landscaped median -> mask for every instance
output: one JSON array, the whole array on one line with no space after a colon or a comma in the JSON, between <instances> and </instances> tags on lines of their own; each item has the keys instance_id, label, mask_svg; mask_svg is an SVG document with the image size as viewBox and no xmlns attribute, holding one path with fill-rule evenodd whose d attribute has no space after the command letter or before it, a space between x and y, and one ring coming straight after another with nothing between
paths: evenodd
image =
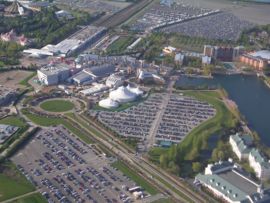
<instances>
[{"instance_id":1,"label":"landscaped median","mask_svg":"<svg viewBox=\"0 0 270 203\"><path fill-rule=\"evenodd\" d=\"M117 161L113 163L112 166L113 167L119 170L124 174L127 176L132 180L139 186L140 186L148 192L149 194L154 195L158 193L157 189L155 188L143 178L138 175L131 169L125 164L121 161Z\"/></svg>"},{"instance_id":2,"label":"landscaped median","mask_svg":"<svg viewBox=\"0 0 270 203\"><path fill-rule=\"evenodd\" d=\"M92 140L87 136L85 132L82 132L82 131L79 126L78 127L76 123L71 123L71 121L67 121L67 120L61 117L51 117L43 115L38 115L33 113L26 109L23 109L22 112L27 118L37 125L42 126L48 127L51 126L62 125L64 126L74 134L80 138L85 142L88 144L92 144Z\"/></svg>"}]
</instances>

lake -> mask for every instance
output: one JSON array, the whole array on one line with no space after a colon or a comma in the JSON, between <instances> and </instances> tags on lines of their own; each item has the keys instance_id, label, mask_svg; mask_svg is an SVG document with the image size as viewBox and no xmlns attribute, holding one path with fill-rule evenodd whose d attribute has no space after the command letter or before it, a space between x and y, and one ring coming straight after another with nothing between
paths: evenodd
<instances>
[{"instance_id":1,"label":"lake","mask_svg":"<svg viewBox=\"0 0 270 203\"><path fill-rule=\"evenodd\" d=\"M179 81L177 81L177 85L183 86L200 86L204 85L215 86L215 87L219 86L224 88L229 94L229 98L236 102L241 113L244 116L248 123L250 128L258 133L263 143L270 147L270 89L265 85L263 81L255 76L239 75L215 75L213 79L197 78L190 78L183 76L180 77Z\"/></svg>"}]
</instances>

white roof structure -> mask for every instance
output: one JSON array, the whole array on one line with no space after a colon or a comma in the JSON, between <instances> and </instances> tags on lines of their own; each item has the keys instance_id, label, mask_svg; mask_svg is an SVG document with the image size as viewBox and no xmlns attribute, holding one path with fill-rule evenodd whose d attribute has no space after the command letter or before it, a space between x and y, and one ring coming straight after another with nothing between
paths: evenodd
<instances>
[{"instance_id":1,"label":"white roof structure","mask_svg":"<svg viewBox=\"0 0 270 203\"><path fill-rule=\"evenodd\" d=\"M106 85L100 84L95 85L94 87L80 91L80 93L86 96L101 92L106 90L109 89Z\"/></svg>"},{"instance_id":2,"label":"white roof structure","mask_svg":"<svg viewBox=\"0 0 270 203\"><path fill-rule=\"evenodd\" d=\"M141 96L143 93L144 92L137 87L132 87L129 85L128 84L127 88L129 91L137 95L137 96Z\"/></svg>"},{"instance_id":3,"label":"white roof structure","mask_svg":"<svg viewBox=\"0 0 270 203\"><path fill-rule=\"evenodd\" d=\"M268 50L260 50L262 51L257 51L257 52L250 54L255 57L259 57L267 60L270 60L270 51Z\"/></svg>"},{"instance_id":4,"label":"white roof structure","mask_svg":"<svg viewBox=\"0 0 270 203\"><path fill-rule=\"evenodd\" d=\"M128 91L127 87L122 86L117 89L111 92L110 91L109 98L120 103L124 103L128 102L133 101L136 99L137 95L129 90Z\"/></svg>"},{"instance_id":5,"label":"white roof structure","mask_svg":"<svg viewBox=\"0 0 270 203\"><path fill-rule=\"evenodd\" d=\"M99 102L99 106L107 109L117 108L119 105L119 103L109 98L105 98L107 99L104 99Z\"/></svg>"}]
</instances>

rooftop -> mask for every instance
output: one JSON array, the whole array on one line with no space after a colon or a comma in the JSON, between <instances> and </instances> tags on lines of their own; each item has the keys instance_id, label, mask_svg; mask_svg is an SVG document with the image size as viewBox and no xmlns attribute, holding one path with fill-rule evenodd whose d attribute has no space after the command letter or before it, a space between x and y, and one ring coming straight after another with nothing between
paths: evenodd
<instances>
[{"instance_id":1,"label":"rooftop","mask_svg":"<svg viewBox=\"0 0 270 203\"><path fill-rule=\"evenodd\" d=\"M260 50L262 51L258 51L254 53L250 54L252 56L268 60L270 60L270 51L268 50Z\"/></svg>"}]
</instances>

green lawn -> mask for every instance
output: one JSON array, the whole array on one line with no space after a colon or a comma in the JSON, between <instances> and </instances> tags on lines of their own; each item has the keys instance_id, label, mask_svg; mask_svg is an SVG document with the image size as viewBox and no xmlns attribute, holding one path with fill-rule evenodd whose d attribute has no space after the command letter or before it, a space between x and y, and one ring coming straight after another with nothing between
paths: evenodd
<instances>
[{"instance_id":1,"label":"green lawn","mask_svg":"<svg viewBox=\"0 0 270 203\"><path fill-rule=\"evenodd\" d=\"M41 108L46 111L53 112L64 112L72 110L74 108L74 104L69 101L65 100L47 100L49 101L42 102L40 105Z\"/></svg>"},{"instance_id":2,"label":"green lawn","mask_svg":"<svg viewBox=\"0 0 270 203\"><path fill-rule=\"evenodd\" d=\"M17 200L11 202L14 203L47 203L46 199L40 194L38 192L37 194L33 194Z\"/></svg>"},{"instance_id":3,"label":"green lawn","mask_svg":"<svg viewBox=\"0 0 270 203\"><path fill-rule=\"evenodd\" d=\"M0 120L0 124L10 125L19 127L19 129L9 138L2 144L0 148L0 152L4 151L5 149L9 147L11 143L12 143L22 135L28 128L28 126L26 122L20 118L18 117L13 116L9 116Z\"/></svg>"},{"instance_id":4,"label":"green lawn","mask_svg":"<svg viewBox=\"0 0 270 203\"><path fill-rule=\"evenodd\" d=\"M19 127L23 127L27 124L20 118L15 116L10 116L6 117L0 120L0 124L11 125Z\"/></svg>"},{"instance_id":5,"label":"green lawn","mask_svg":"<svg viewBox=\"0 0 270 203\"><path fill-rule=\"evenodd\" d=\"M23 111L22 111L24 115L34 123L38 125L47 127L50 126L62 125L64 126L74 134L76 135L84 141L85 143L90 144L92 143L92 140L87 135L77 128L73 126L70 122L62 118L53 118L49 117L41 116L34 114L31 113L24 109Z\"/></svg>"},{"instance_id":6,"label":"green lawn","mask_svg":"<svg viewBox=\"0 0 270 203\"><path fill-rule=\"evenodd\" d=\"M13 164L9 162L5 162L5 163L0 164L0 201L2 201L31 192L35 190L34 186L29 182L27 180L16 168Z\"/></svg>"},{"instance_id":7,"label":"green lawn","mask_svg":"<svg viewBox=\"0 0 270 203\"><path fill-rule=\"evenodd\" d=\"M124 163L120 161L117 161L112 164L112 167L116 168L131 179L137 184L143 188L152 195L154 195L158 193L158 191L149 183L143 178L135 173L134 171L127 167Z\"/></svg>"},{"instance_id":8,"label":"green lawn","mask_svg":"<svg viewBox=\"0 0 270 203\"><path fill-rule=\"evenodd\" d=\"M134 37L130 36L124 36L126 37L121 37L109 46L107 50L108 53L119 53L124 52L129 45L135 40Z\"/></svg>"}]
</instances>

